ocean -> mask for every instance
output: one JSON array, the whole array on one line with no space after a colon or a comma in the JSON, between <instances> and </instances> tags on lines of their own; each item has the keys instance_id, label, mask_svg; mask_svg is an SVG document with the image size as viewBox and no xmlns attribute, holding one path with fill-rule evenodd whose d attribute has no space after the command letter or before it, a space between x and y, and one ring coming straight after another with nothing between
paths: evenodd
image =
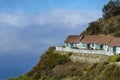
<instances>
[{"instance_id":1,"label":"ocean","mask_svg":"<svg viewBox=\"0 0 120 80\"><path fill-rule=\"evenodd\" d=\"M39 60L41 54L37 54L22 52L18 52L20 53L4 53L0 54L0 80L7 80L9 78L16 77L22 75L23 75L32 69L33 66L35 66Z\"/></svg>"}]
</instances>

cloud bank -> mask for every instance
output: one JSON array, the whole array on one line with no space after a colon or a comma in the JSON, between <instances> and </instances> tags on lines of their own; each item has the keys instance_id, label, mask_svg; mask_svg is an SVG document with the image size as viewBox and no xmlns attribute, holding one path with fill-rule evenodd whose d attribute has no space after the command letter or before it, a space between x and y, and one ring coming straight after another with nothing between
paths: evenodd
<instances>
[{"instance_id":1,"label":"cloud bank","mask_svg":"<svg viewBox=\"0 0 120 80\"><path fill-rule=\"evenodd\" d=\"M76 33L76 34L81 32L87 26L83 26L83 25L87 25L90 22L95 20L102 15L97 12L82 12L74 11L64 10L60 9L62 10L54 10L46 12L40 13L26 13L22 12L10 13L3 13L5 12L0 13L0 52L10 52L19 50L28 51L32 51L36 53L41 51L38 51L43 48L44 49L45 49L49 46L54 45L59 45L62 43L63 43L65 36L71 34Z\"/></svg>"}]
</instances>

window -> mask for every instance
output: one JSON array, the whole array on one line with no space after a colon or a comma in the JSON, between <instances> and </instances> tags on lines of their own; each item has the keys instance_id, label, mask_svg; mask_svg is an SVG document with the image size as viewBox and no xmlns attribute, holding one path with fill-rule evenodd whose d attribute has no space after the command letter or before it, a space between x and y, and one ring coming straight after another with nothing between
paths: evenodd
<instances>
[{"instance_id":1,"label":"window","mask_svg":"<svg viewBox=\"0 0 120 80\"><path fill-rule=\"evenodd\" d=\"M82 46L85 47L85 45Z\"/></svg>"},{"instance_id":2,"label":"window","mask_svg":"<svg viewBox=\"0 0 120 80\"><path fill-rule=\"evenodd\" d=\"M94 46L94 44L91 45Z\"/></svg>"}]
</instances>

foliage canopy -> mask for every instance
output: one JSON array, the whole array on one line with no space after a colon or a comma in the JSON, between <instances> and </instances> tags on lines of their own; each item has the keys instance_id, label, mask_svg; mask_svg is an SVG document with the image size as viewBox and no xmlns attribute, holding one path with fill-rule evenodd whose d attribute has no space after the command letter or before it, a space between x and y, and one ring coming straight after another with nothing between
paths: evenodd
<instances>
[{"instance_id":1,"label":"foliage canopy","mask_svg":"<svg viewBox=\"0 0 120 80\"><path fill-rule=\"evenodd\" d=\"M104 6L102 10L103 12L103 16L106 20L107 19L109 18L120 14L120 0L110 0L109 3Z\"/></svg>"}]
</instances>

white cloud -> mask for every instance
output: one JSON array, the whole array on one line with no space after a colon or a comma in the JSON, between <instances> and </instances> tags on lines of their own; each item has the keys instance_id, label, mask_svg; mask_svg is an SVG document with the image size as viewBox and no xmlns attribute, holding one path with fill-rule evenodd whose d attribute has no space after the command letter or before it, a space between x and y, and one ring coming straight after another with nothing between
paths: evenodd
<instances>
[{"instance_id":1,"label":"white cloud","mask_svg":"<svg viewBox=\"0 0 120 80\"><path fill-rule=\"evenodd\" d=\"M75 27L79 25L79 26L85 24L89 23L90 21L94 20L100 16L100 14L96 12L97 13L89 12L80 12L76 11L62 10L51 10L53 11L43 12L45 13L30 14L21 12L19 13L0 13L0 24L11 25L9 26L20 27L18 28L23 27L27 27L33 25L58 25L60 24L61 26L63 25L67 27Z\"/></svg>"},{"instance_id":2,"label":"white cloud","mask_svg":"<svg viewBox=\"0 0 120 80\"><path fill-rule=\"evenodd\" d=\"M21 27L26 26L27 23L28 25L27 20L28 22L27 16L23 15L23 14L9 13L0 13L0 24L1 24L5 25L3 24L10 26L8 25L16 27L20 26Z\"/></svg>"},{"instance_id":3,"label":"white cloud","mask_svg":"<svg viewBox=\"0 0 120 80\"><path fill-rule=\"evenodd\" d=\"M72 31L75 32L76 28L79 29L77 28L81 29L80 26L86 24L96 19L100 16L98 13L82 12L73 11L65 10L55 10L51 11L42 13L33 14L23 13L0 13L0 52L9 52L17 50L25 50L29 51L33 50L34 51L38 51L40 47L45 46L55 45L55 44L63 42L64 34L67 34ZM51 26L53 30L54 28L54 33L53 31L49 31L49 30ZM37 47L38 50L32 48ZM66 31L69 30L69 32ZM50 36L51 34L52 36L52 37ZM57 28L59 27L60 29ZM36 26L38 27L35 27ZM47 32L48 31L50 32ZM40 36L37 36L38 35ZM61 40L63 41L60 41Z\"/></svg>"},{"instance_id":4,"label":"white cloud","mask_svg":"<svg viewBox=\"0 0 120 80\"><path fill-rule=\"evenodd\" d=\"M37 22L41 25L47 25L45 24L52 25L57 25L61 24L66 26L67 27L71 27L69 28L73 27L74 29L74 27L83 25L89 23L91 21L95 20L99 17L101 16L97 11L96 13L90 12L80 12L76 11L62 10L54 10L52 11L51 11L47 13L41 14L43 15L40 14L37 18Z\"/></svg>"}]
</instances>

